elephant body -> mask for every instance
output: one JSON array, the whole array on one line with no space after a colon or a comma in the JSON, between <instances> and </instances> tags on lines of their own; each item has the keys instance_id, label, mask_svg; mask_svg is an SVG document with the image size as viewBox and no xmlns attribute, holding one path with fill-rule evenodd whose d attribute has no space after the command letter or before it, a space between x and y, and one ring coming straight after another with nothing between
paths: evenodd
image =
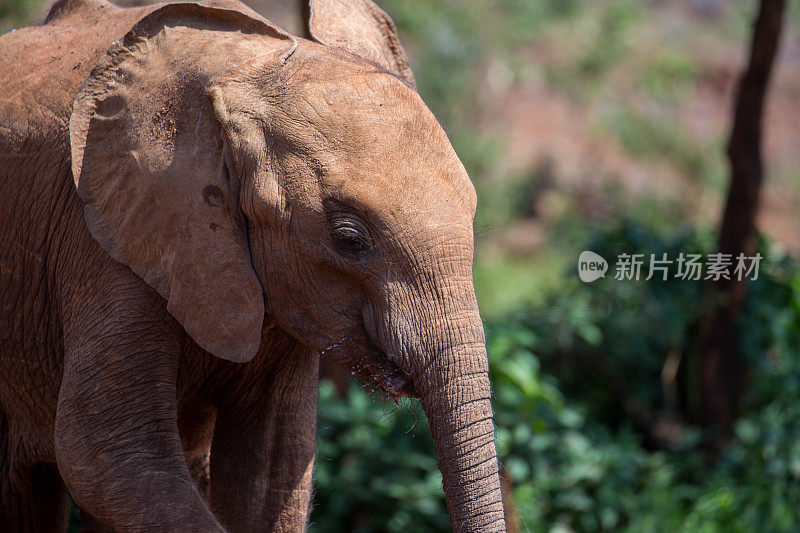
<instances>
[{"instance_id":1,"label":"elephant body","mask_svg":"<svg viewBox=\"0 0 800 533\"><path fill-rule=\"evenodd\" d=\"M273 419L290 441L292 458L273 465L275 479L282 478L297 492L291 496L294 515L283 518L288 529L302 527L309 502L315 419L316 355L276 328L264 327L262 349L253 361L242 366L218 359L199 348L166 311L166 302L146 283L103 251L86 228L82 203L75 192L70 166L69 121L74 95L106 49L154 6L125 10L104 2L61 2L42 27L20 29L0 39L4 85L0 114L3 118L0 151L2 209L0 213L0 332L0 367L3 376L0 391L0 522L11 531L63 531L66 526L67 492L55 463L81 464L95 449L80 446L93 434L103 439L141 441L142 450L170 451L173 463L183 459L174 453L182 449L188 461L201 461L209 451L217 417L224 425L245 426L262 421L248 419L248 413L263 416L282 402L297 402L287 420ZM151 492L135 499L122 484L119 493L91 485L100 482L99 476L75 477L73 492L88 493L81 506L92 509L112 508L125 519L116 526L132 530L172 524L176 526L217 522L206 509L187 507L187 497L174 490L176 481L152 474L144 483ZM105 352L101 360L72 362L86 366L68 376L85 382L69 383L81 397L71 399L62 383L69 357L95 329L112 327L101 316L121 321L134 308L149 315L141 331L127 332L121 342L137 344L137 358L113 359ZM280 512L262 514L237 523L249 513L235 514L237 496L247 491L247 471L261 460L243 454L241 465L231 465L229 478L214 497L214 507L231 509L226 525L241 530L276 530ZM145 398L173 386L182 447L171 449L164 441L170 414L147 412L147 405L128 405L128 392L118 399L97 393L100 387L132 391ZM214 441L219 446L263 445L265 436L250 435L252 442L244 442L236 429L228 429ZM276 355L296 357L291 369L276 368ZM298 372L294 390L279 389L288 372ZM128 466L103 473L108 476L123 476L138 462L132 457ZM115 419L92 415L106 409L118 410ZM70 441L57 451L54 436ZM175 347L163 348L155 343L168 339ZM221 396L241 400L241 404L219 401ZM193 487L183 488L192 497Z\"/></svg>"},{"instance_id":2,"label":"elephant body","mask_svg":"<svg viewBox=\"0 0 800 533\"><path fill-rule=\"evenodd\" d=\"M0 362L0 523L9 531L63 531L67 524L68 490L83 509L118 531L296 531L305 528L311 495L319 356L342 345L360 357L334 356L356 375L376 379L390 394L421 396L427 410L459 408L430 393L398 360L391 363L356 344L345 328L326 336L313 333L311 312L293 314L292 295L275 295L286 276L307 279L328 268L288 266L287 260L263 274L256 249L276 250L278 238L254 241L256 214L236 215L232 223L205 221L199 247L221 234L239 231L249 237L248 270L242 275L231 258L242 249L238 244L220 256L224 268L205 278L191 270L193 261L185 260L193 281L182 285L151 262L177 263L169 240L141 265L131 254L158 238L146 225L134 230L134 252L117 244L131 238L130 221L149 205L155 215L167 211L163 199L146 193L136 212L106 223L101 217L122 211L116 205L93 206L95 201L138 193L136 188L94 194L97 187L120 177L95 178L114 157L147 158L136 148L114 146L110 158L98 162L93 143L111 145L124 134L118 129L97 141L95 130L121 113L94 116L123 96L97 97L101 90L112 91L138 74L125 72L109 82L100 68L110 46L139 46L149 34L143 22L171 16L158 35L187 31L174 17L199 17L220 16L219 25L244 24L241 34L261 33L272 42L284 43L302 65L313 64L319 54L348 55L347 46L328 52L319 44L285 35L243 4L230 0L214 0L195 7L149 6L123 9L101 0L58 0L43 25L16 30L0 37ZM493 444L484 429L479 442L483 471L459 468L467 451L446 459L449 450L459 449L455 433L435 437L442 466L455 530L491 530L503 528ZM192 106L192 97L181 97L151 114L131 143L154 134L153 144L171 151L187 129L209 130L206 110L191 120L169 116L171 106ZM474 366L479 375L483 415L456 415L463 424L485 423L488 393L484 351ZM251 284L266 301L235 312L214 308L215 302L246 295ZM210 183L196 197L196 204L217 210L229 189ZM160 87L137 81L138 92L156 97L182 81L178 77ZM338 34L321 26L315 28L318 42L335 43ZM413 81L403 56L386 67ZM483 343L474 320L459 330ZM220 113L216 93L208 89L196 99L212 98L214 111ZM373 318L365 310L366 323L398 322L398 318ZM456 349L441 340L426 343L447 352ZM406 336L420 336L421 326L407 326ZM177 223L171 233L200 231ZM247 166L237 161L226 163L243 175ZM477 492L467 484L479 481L484 489ZM230 134L221 145L238 146ZM474 306L474 296L464 296L464 305ZM322 168L334 168L338 163L325 161ZM317 5L318 18L328 8ZM327 293L322 282L313 290ZM204 43L197 49L213 53Z\"/></svg>"}]
</instances>

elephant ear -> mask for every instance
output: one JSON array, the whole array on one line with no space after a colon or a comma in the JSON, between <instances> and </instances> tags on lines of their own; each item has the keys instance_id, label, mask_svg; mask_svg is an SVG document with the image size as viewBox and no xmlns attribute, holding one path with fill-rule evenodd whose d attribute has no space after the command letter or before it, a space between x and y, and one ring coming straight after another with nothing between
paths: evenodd
<instances>
[{"instance_id":1,"label":"elephant ear","mask_svg":"<svg viewBox=\"0 0 800 533\"><path fill-rule=\"evenodd\" d=\"M266 21L235 10L184 3L165 5L141 19L120 42L114 44L96 66L74 99L70 128L72 171L78 194L85 203L85 220L92 235L113 258L128 266L167 300L167 309L202 348L219 357L241 363L253 359L259 348L264 315L263 291L251 263L246 223L238 205L238 182L235 158L227 148L231 143L225 99L226 79L248 69L248 62L262 66L284 62L297 45L294 38Z\"/></svg>"},{"instance_id":2,"label":"elephant ear","mask_svg":"<svg viewBox=\"0 0 800 533\"><path fill-rule=\"evenodd\" d=\"M395 25L389 16L370 0L310 0L308 14L308 30L312 39L318 43L342 48L351 53L377 64L400 77L412 86L415 86L415 80L404 50L400 43Z\"/></svg>"}]
</instances>

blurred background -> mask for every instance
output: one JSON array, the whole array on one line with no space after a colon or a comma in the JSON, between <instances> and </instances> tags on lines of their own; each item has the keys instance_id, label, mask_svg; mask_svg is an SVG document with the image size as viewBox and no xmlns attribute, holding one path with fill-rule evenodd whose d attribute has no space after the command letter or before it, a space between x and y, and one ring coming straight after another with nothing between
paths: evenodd
<instances>
[{"instance_id":1,"label":"blurred background","mask_svg":"<svg viewBox=\"0 0 800 533\"><path fill-rule=\"evenodd\" d=\"M475 282L487 332L504 494L510 531L800 531L800 115L800 4L787 1L763 113L763 172L754 235L745 235L743 250L764 255L758 279L743 285L655 279L614 280L613 263L619 253L667 254L673 260L680 252L708 254L717 250L732 174L726 152L732 129L738 80L747 67L759 0L377 0L395 21L411 59L420 93L446 129L477 188ZM338 370L324 367L319 406L319 440L312 532L449 531L443 492L425 416L414 402L389 403L369 395ZM42 20L50 0L0 0L0 31ZM244 2L291 31L301 32L298 2L252 0ZM582 250L593 250L612 263L608 276L591 284L579 281L576 262ZM747 217L733 205L732 221ZM722 333L722 349L708 331Z\"/></svg>"}]
</instances>

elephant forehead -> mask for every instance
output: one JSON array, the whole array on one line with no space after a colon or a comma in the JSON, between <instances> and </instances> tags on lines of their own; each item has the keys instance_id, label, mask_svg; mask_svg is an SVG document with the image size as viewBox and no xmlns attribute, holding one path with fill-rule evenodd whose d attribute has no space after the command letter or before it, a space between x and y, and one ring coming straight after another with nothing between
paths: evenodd
<instances>
[{"instance_id":1,"label":"elephant forehead","mask_svg":"<svg viewBox=\"0 0 800 533\"><path fill-rule=\"evenodd\" d=\"M463 180L445 177L451 170L442 168L433 173L428 170L410 165L366 164L362 161L350 162L345 164L329 166L322 180L321 187L324 196L331 197L384 225L392 227L394 231L409 234L429 234L433 236L440 234L446 229L448 234L471 232L475 206L475 194L471 184L465 176Z\"/></svg>"},{"instance_id":2,"label":"elephant forehead","mask_svg":"<svg viewBox=\"0 0 800 533\"><path fill-rule=\"evenodd\" d=\"M320 178L324 189L369 209L393 212L411 211L415 213L442 216L473 217L476 201L474 187L442 128L415 91L393 76L385 73L362 73L323 82L307 84L294 107L295 116L290 122L299 142L306 141L321 169Z\"/></svg>"},{"instance_id":3,"label":"elephant forehead","mask_svg":"<svg viewBox=\"0 0 800 533\"><path fill-rule=\"evenodd\" d=\"M346 150L350 151L373 150L378 147L397 151L422 136L430 136L439 125L413 90L391 75L381 72L368 72L306 82L291 89L292 96L286 100L281 110L290 126L296 129L296 134L315 137L324 142L326 150Z\"/></svg>"}]
</instances>

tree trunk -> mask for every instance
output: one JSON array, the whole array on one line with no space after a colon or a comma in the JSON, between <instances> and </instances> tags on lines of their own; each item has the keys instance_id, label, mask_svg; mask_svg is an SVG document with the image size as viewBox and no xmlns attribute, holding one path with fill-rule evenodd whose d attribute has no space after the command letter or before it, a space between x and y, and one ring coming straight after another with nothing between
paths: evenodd
<instances>
[{"instance_id":1,"label":"tree trunk","mask_svg":"<svg viewBox=\"0 0 800 533\"><path fill-rule=\"evenodd\" d=\"M718 241L719 253L731 254L735 265L737 255L753 256L755 249L755 223L763 180L761 145L761 129L764 100L779 40L785 0L762 0L754 29L748 66L739 81L735 104L732 130L728 150L731 173L731 179ZM709 450L711 458L715 457L726 443L735 416L741 383L742 367L736 323L745 297L747 286L746 276L739 280L732 274L730 280L720 279L709 286L710 312L700 325L698 340L699 368L700 421L711 437Z\"/></svg>"}]
</instances>

